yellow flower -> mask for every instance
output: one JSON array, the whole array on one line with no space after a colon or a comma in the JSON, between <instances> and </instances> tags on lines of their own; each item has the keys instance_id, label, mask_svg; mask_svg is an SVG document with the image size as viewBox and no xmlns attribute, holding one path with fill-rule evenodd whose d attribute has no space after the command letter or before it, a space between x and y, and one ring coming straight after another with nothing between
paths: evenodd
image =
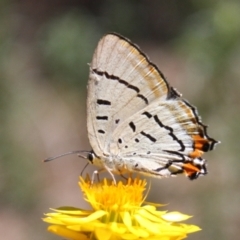
<instances>
[{"instance_id":1,"label":"yellow flower","mask_svg":"<svg viewBox=\"0 0 240 240\"><path fill-rule=\"evenodd\" d=\"M48 228L49 231L62 237L73 240L119 240L123 239L128 240L138 239L155 240L178 240L186 238L188 234L201 230L198 226L179 223L191 217L177 212L158 211L156 207L161 204L151 204L143 205L145 199L143 194L146 187L146 180L135 179L129 178L126 182L120 181L115 185L112 181L105 179L98 183L91 184L89 178L84 179L80 177L79 185L85 196L85 200L89 202L94 210L86 210L70 207L64 207L52 210L55 212L46 214L44 221L51 224Z\"/></svg>"}]
</instances>

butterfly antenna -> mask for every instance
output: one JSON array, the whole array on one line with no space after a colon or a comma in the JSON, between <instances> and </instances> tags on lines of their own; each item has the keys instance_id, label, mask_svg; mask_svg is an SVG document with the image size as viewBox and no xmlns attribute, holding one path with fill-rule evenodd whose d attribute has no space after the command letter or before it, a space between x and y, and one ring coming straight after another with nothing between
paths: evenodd
<instances>
[{"instance_id":1,"label":"butterfly antenna","mask_svg":"<svg viewBox=\"0 0 240 240\"><path fill-rule=\"evenodd\" d=\"M43 162L48 162L56 159L59 158L63 157L67 155L76 154L80 157L85 159L89 159L85 156L81 154L84 153L91 153L88 151L82 151L76 150L78 151L73 151L69 152L53 157L48 158L43 160Z\"/></svg>"}]
</instances>

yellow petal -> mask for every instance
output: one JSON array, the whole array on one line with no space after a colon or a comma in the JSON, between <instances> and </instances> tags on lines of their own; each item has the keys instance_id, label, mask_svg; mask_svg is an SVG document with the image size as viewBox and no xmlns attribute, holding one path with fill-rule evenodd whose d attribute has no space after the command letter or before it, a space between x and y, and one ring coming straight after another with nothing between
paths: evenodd
<instances>
[{"instance_id":1,"label":"yellow petal","mask_svg":"<svg viewBox=\"0 0 240 240\"><path fill-rule=\"evenodd\" d=\"M102 240L109 240L111 238L112 234L111 230L110 232L108 228L96 228L95 231L95 235L97 239Z\"/></svg>"},{"instance_id":2,"label":"yellow petal","mask_svg":"<svg viewBox=\"0 0 240 240\"><path fill-rule=\"evenodd\" d=\"M144 204L148 204L146 205L149 206L154 207L152 206L157 207L161 207L169 205L167 204L153 203L152 202L144 201Z\"/></svg>"},{"instance_id":3,"label":"yellow petal","mask_svg":"<svg viewBox=\"0 0 240 240\"><path fill-rule=\"evenodd\" d=\"M93 221L90 223L86 223L75 225L67 225L67 228L72 230L86 232L94 232L96 228L106 227L105 226L107 225L103 223L100 223L102 222L95 220L97 221Z\"/></svg>"},{"instance_id":4,"label":"yellow petal","mask_svg":"<svg viewBox=\"0 0 240 240\"><path fill-rule=\"evenodd\" d=\"M69 230L64 227L57 225L52 225L48 227L48 231L58 235L62 237L65 237L72 240L80 240L78 239L84 240L88 240L87 236L82 233L77 232Z\"/></svg>"},{"instance_id":5,"label":"yellow petal","mask_svg":"<svg viewBox=\"0 0 240 240\"><path fill-rule=\"evenodd\" d=\"M202 229L195 225L183 224L181 224L182 228L183 226L184 228L185 229L187 233L191 233L202 230Z\"/></svg>"},{"instance_id":6,"label":"yellow petal","mask_svg":"<svg viewBox=\"0 0 240 240\"><path fill-rule=\"evenodd\" d=\"M159 232L159 224L154 223L141 216L136 214L134 217L140 225L141 226L148 230L150 232L156 234Z\"/></svg>"},{"instance_id":7,"label":"yellow petal","mask_svg":"<svg viewBox=\"0 0 240 240\"><path fill-rule=\"evenodd\" d=\"M127 230L126 226L123 224L115 222L111 222L113 223L109 223L109 226L110 230L117 234L121 235L125 233Z\"/></svg>"},{"instance_id":8,"label":"yellow petal","mask_svg":"<svg viewBox=\"0 0 240 240\"><path fill-rule=\"evenodd\" d=\"M77 217L67 216L68 215L60 216L61 221L67 224L77 224L88 223L98 219L107 214L105 211L100 210L96 212L95 212L90 215L86 217L80 217L82 218Z\"/></svg>"},{"instance_id":9,"label":"yellow petal","mask_svg":"<svg viewBox=\"0 0 240 240\"><path fill-rule=\"evenodd\" d=\"M61 221L58 219L53 218L49 217L47 217L42 219L44 220L42 221L53 224L58 224L63 225L62 221Z\"/></svg>"},{"instance_id":10,"label":"yellow petal","mask_svg":"<svg viewBox=\"0 0 240 240\"><path fill-rule=\"evenodd\" d=\"M167 213L161 216L164 220L172 222L177 222L186 220L192 217L193 216L186 215L179 212L169 212L171 213Z\"/></svg>"},{"instance_id":11,"label":"yellow petal","mask_svg":"<svg viewBox=\"0 0 240 240\"><path fill-rule=\"evenodd\" d=\"M140 207L149 211L155 211L156 209L157 208L153 205L143 205L145 206Z\"/></svg>"},{"instance_id":12,"label":"yellow petal","mask_svg":"<svg viewBox=\"0 0 240 240\"><path fill-rule=\"evenodd\" d=\"M121 239L126 240L132 240L139 239L139 237L133 234L129 233L121 235Z\"/></svg>"},{"instance_id":13,"label":"yellow petal","mask_svg":"<svg viewBox=\"0 0 240 240\"><path fill-rule=\"evenodd\" d=\"M83 210L78 208L70 207L62 207L55 209L50 209L56 212L70 215L88 215L92 213L92 211Z\"/></svg>"},{"instance_id":14,"label":"yellow petal","mask_svg":"<svg viewBox=\"0 0 240 240\"><path fill-rule=\"evenodd\" d=\"M60 216L61 214L55 212L53 213L49 213L45 214L46 216L51 217Z\"/></svg>"},{"instance_id":15,"label":"yellow petal","mask_svg":"<svg viewBox=\"0 0 240 240\"><path fill-rule=\"evenodd\" d=\"M161 218L157 215L155 215L155 210L154 212L145 210L146 209L139 209L138 214L147 219L151 221L159 223L163 222L163 219Z\"/></svg>"},{"instance_id":16,"label":"yellow petal","mask_svg":"<svg viewBox=\"0 0 240 240\"><path fill-rule=\"evenodd\" d=\"M145 238L149 237L149 232L146 230L140 227L134 227L130 226L129 228L128 226L128 230L131 231L129 232L135 235L136 236L138 236L138 238ZM126 236L127 235L129 234L122 234Z\"/></svg>"},{"instance_id":17,"label":"yellow petal","mask_svg":"<svg viewBox=\"0 0 240 240\"><path fill-rule=\"evenodd\" d=\"M129 212L124 212L120 214L122 218L123 222L127 227L131 227L132 225L132 220Z\"/></svg>"}]
</instances>

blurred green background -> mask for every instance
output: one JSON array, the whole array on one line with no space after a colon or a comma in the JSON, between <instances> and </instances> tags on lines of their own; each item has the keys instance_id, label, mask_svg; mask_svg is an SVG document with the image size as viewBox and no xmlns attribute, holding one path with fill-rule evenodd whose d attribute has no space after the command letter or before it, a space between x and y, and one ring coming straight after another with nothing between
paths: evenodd
<instances>
[{"instance_id":1,"label":"blurred green background","mask_svg":"<svg viewBox=\"0 0 240 240\"><path fill-rule=\"evenodd\" d=\"M49 208L68 205L78 207L85 206L77 184L79 174L86 162L73 155L47 164L42 163L42 159L72 150L90 149L87 138L86 123L86 86L88 78L88 67L95 47L101 36L108 32L117 32L129 38L140 46L143 51L156 63L172 85L178 89L193 105L197 106L205 124L209 124L209 135L222 142L214 151L207 154L209 174L196 181L190 181L184 177L152 180L152 188L148 200L170 204L164 209L175 210L194 216L189 222L200 226L203 230L198 233L190 235L188 239L209 239L214 240L237 239L240 234L240 185L239 136L240 132L240 0L207 0L198 1L192 0L118 0L114 1L108 0L91 1L87 0L1 0L0 5L0 180L0 231L5 240L47 239L56 240L61 238L46 232L47 225L40 220L44 213L49 212ZM94 168L89 167L87 171L91 172Z\"/></svg>"}]
</instances>

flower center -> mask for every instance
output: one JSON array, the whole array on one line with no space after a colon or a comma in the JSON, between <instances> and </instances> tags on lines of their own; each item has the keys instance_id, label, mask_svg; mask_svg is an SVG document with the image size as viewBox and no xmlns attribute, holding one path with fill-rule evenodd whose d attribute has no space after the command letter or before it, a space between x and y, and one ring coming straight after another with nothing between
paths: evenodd
<instances>
[{"instance_id":1,"label":"flower center","mask_svg":"<svg viewBox=\"0 0 240 240\"><path fill-rule=\"evenodd\" d=\"M144 200L143 192L145 191L146 185L146 181L138 178L134 179L131 178L127 179L125 183L120 181L115 185L112 181L105 179L98 183L91 184L91 181L83 180L81 177L79 184L84 194L86 199L91 205L95 210L105 210L109 212L113 212L132 211L140 207Z\"/></svg>"}]
</instances>

